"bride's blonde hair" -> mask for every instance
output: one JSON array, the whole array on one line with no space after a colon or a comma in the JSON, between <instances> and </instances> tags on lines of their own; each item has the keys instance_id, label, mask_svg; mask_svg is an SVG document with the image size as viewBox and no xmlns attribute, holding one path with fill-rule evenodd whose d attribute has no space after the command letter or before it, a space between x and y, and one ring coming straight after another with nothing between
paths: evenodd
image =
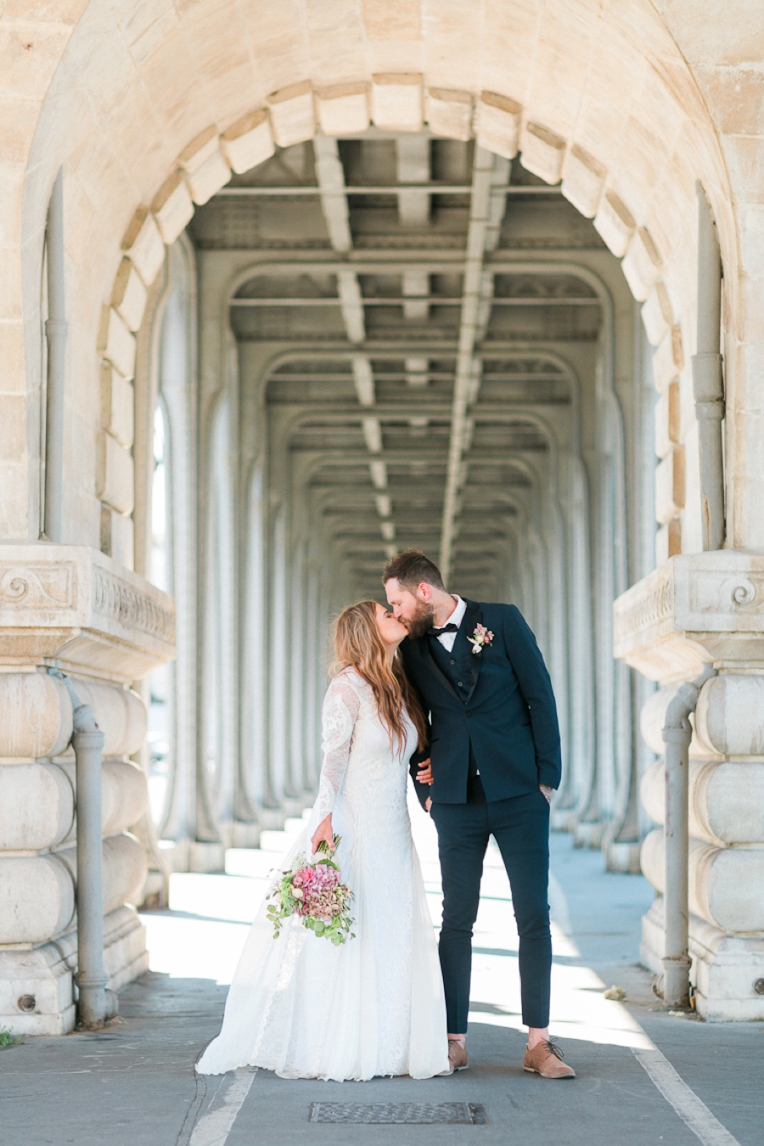
<instances>
[{"instance_id":1,"label":"bride's blonde hair","mask_svg":"<svg viewBox=\"0 0 764 1146\"><path fill-rule=\"evenodd\" d=\"M353 667L372 689L380 718L388 729L391 739L396 738L400 750L405 743L404 707L417 729L419 750L423 749L427 741L427 723L417 696L404 671L400 656L397 649L391 666L388 661L387 650L381 637L376 620L376 602L365 600L345 608L336 619L334 631L335 664L331 667L333 675L348 667Z\"/></svg>"}]
</instances>

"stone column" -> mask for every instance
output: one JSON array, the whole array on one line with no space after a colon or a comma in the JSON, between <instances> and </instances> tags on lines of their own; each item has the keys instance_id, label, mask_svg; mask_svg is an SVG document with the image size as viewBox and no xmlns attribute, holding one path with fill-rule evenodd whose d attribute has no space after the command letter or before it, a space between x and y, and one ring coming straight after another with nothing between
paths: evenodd
<instances>
[{"instance_id":1,"label":"stone column","mask_svg":"<svg viewBox=\"0 0 764 1146\"><path fill-rule=\"evenodd\" d=\"M103 756L103 839L104 958L110 989L116 989L148 968L145 933L134 909L143 899L147 868L145 847L126 829L142 819L148 807L145 773L127 759L145 739L146 713L142 700L125 686L174 654L174 612L171 598L104 555L87 548L39 543L0 543L0 887L0 1024L22 1034L61 1034L73 1028L75 1017L72 975L77 966L75 897L76 885L75 764L71 748L72 712L67 690L46 668L54 664L73 677L79 696L91 705L106 739Z\"/></svg>"},{"instance_id":2,"label":"stone column","mask_svg":"<svg viewBox=\"0 0 764 1146\"><path fill-rule=\"evenodd\" d=\"M666 707L678 683L698 677L704 662L712 663L718 674L702 686L691 749L689 816L690 952L697 1010L706 1020L764 1020L764 715L764 557L724 550L673 558L618 599L615 609L616 654L663 687L644 704L642 720L643 736L656 753L662 752L660 732ZM663 954L663 828L658 826L646 837L642 849L642 869L659 894L643 921L642 960L650 968L660 974ZM664 762L660 759L647 770L642 783L642 799L647 812L660 825L663 820Z\"/></svg>"}]
</instances>

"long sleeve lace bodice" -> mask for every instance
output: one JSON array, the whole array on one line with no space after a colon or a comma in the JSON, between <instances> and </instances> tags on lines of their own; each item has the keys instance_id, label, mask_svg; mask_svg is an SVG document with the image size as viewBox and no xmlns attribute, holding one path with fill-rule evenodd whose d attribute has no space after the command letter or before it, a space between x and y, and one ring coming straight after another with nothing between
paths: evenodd
<instances>
[{"instance_id":1,"label":"long sleeve lace bodice","mask_svg":"<svg viewBox=\"0 0 764 1146\"><path fill-rule=\"evenodd\" d=\"M360 712L360 697L350 674L346 670L332 680L325 696L322 709L322 764L318 794L313 813L312 821L319 823L332 812L347 768L352 744L354 728Z\"/></svg>"}]
</instances>

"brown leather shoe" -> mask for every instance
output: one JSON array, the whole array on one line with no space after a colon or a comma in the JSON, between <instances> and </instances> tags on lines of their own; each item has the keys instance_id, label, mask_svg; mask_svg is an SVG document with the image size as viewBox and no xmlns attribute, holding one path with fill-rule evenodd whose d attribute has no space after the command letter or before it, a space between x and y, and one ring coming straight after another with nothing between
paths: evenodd
<instances>
[{"instance_id":1,"label":"brown leather shoe","mask_svg":"<svg viewBox=\"0 0 764 1146\"><path fill-rule=\"evenodd\" d=\"M562 1061L563 1055L561 1049L550 1041L543 1041L532 1049L526 1048L523 1063L524 1070L538 1074L545 1078L553 1079L568 1078L576 1078L575 1071Z\"/></svg>"},{"instance_id":2,"label":"brown leather shoe","mask_svg":"<svg viewBox=\"0 0 764 1146\"><path fill-rule=\"evenodd\" d=\"M452 1071L459 1071L468 1069L469 1063L467 1051L460 1043L455 1040L448 1040L448 1057Z\"/></svg>"}]
</instances>

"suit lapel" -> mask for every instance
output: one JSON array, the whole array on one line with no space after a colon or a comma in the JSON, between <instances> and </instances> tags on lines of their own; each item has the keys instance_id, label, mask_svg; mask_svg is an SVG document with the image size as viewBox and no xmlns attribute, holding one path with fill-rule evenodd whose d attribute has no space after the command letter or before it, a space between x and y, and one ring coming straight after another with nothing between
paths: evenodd
<instances>
[{"instance_id":1,"label":"suit lapel","mask_svg":"<svg viewBox=\"0 0 764 1146\"><path fill-rule=\"evenodd\" d=\"M469 669L470 679L470 689L465 703L469 703L477 684L483 653L473 653L473 647L469 642L468 638L473 636L476 626L482 623L482 614L478 606L474 602L468 601L466 610L454 644L455 659L463 666L463 671Z\"/></svg>"},{"instance_id":2,"label":"suit lapel","mask_svg":"<svg viewBox=\"0 0 764 1146\"><path fill-rule=\"evenodd\" d=\"M425 668L430 670L450 693L458 700L460 704L464 703L449 678L442 670L433 656L429 647L429 637L425 635L417 641L419 649Z\"/></svg>"}]
</instances>

